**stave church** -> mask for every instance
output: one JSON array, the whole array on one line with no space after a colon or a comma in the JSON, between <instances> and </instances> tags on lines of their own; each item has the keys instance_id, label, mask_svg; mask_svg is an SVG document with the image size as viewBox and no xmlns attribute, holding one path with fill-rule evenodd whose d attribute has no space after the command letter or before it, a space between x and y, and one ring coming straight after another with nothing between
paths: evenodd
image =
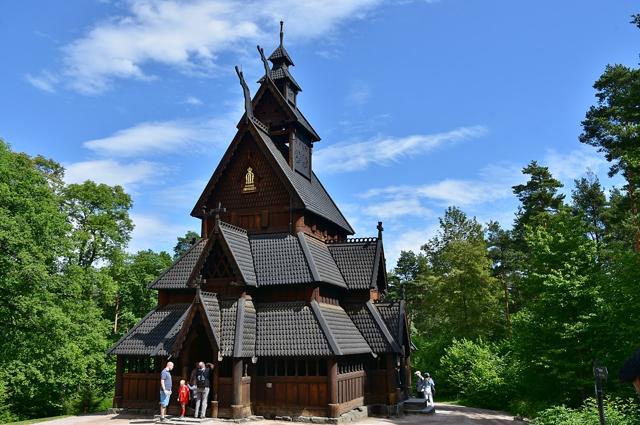
<instances>
[{"instance_id":1,"label":"stave church","mask_svg":"<svg viewBox=\"0 0 640 425\"><path fill-rule=\"evenodd\" d=\"M408 395L410 379L410 338L404 301L388 298L382 224L373 226L375 237L352 238L354 231L313 171L313 148L321 139L297 105L301 88L292 75L293 60L285 48L281 23L279 45L267 59L258 46L265 72L252 99L241 71L236 69L244 93L245 113L237 125L238 130L190 214L201 221L201 239L148 286L158 293L158 305L107 351L117 358L114 407L133 410L157 408L159 400L159 373L168 360L174 361L173 380L187 379L198 360L215 364L208 416L240 419L249 416L316 416L333 418L361 406L397 407Z\"/></svg>"}]
</instances>

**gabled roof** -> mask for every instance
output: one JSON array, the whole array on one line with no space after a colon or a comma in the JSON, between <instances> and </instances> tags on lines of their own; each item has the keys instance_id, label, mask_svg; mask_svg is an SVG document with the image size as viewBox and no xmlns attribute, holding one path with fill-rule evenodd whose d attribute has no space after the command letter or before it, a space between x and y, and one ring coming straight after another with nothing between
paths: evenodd
<instances>
[{"instance_id":1,"label":"gabled roof","mask_svg":"<svg viewBox=\"0 0 640 425\"><path fill-rule=\"evenodd\" d=\"M294 65L294 64L290 56L282 44L281 43L267 59L273 62L278 62L282 60L288 62L288 65Z\"/></svg>"},{"instance_id":2,"label":"gabled roof","mask_svg":"<svg viewBox=\"0 0 640 425\"><path fill-rule=\"evenodd\" d=\"M348 288L341 273L331 255L325 243L314 238L302 232L298 232L298 237L301 247L305 255L306 259L315 281L328 283L345 288Z\"/></svg>"},{"instance_id":3,"label":"gabled roof","mask_svg":"<svg viewBox=\"0 0 640 425\"><path fill-rule=\"evenodd\" d=\"M214 245L218 244L223 256L226 255L234 271L238 283L259 287L267 286L315 283L327 283L344 289L357 290L375 288L379 272L384 273L382 246L381 241L374 238L358 239L326 243L302 232L294 236L287 233L273 233L248 235L246 231L236 226L220 221L208 239L198 242L202 244L206 240L206 247L200 250L200 256L197 260L190 259L188 264L194 264L193 269L188 271L179 260L172 267L180 267L181 280L175 279L172 286L150 286L161 289L187 289L190 282L194 282L212 253ZM164 274L177 276L178 272L170 269Z\"/></svg>"},{"instance_id":4,"label":"gabled roof","mask_svg":"<svg viewBox=\"0 0 640 425\"><path fill-rule=\"evenodd\" d=\"M305 209L334 224L341 228L348 234L353 234L354 230L349 224L315 174L312 173L310 180L296 172L289 166L287 161L271 139L263 130L257 128L252 122L244 124L228 148L192 211L191 215L195 217L202 217L201 207L205 202L218 182L237 147L242 139L241 135L247 130L253 135L256 142L285 186L299 201Z\"/></svg>"},{"instance_id":5,"label":"gabled roof","mask_svg":"<svg viewBox=\"0 0 640 425\"><path fill-rule=\"evenodd\" d=\"M401 352L399 345L387 327L379 312L370 300L365 303L349 304L342 305L344 309L372 349L376 353Z\"/></svg>"},{"instance_id":6,"label":"gabled roof","mask_svg":"<svg viewBox=\"0 0 640 425\"><path fill-rule=\"evenodd\" d=\"M334 305L312 301L310 304L320 324L334 355L345 355L371 353L372 351L368 344L342 307Z\"/></svg>"},{"instance_id":7,"label":"gabled roof","mask_svg":"<svg viewBox=\"0 0 640 425\"><path fill-rule=\"evenodd\" d=\"M191 305L182 322L179 326L179 331L175 339L175 342L170 351L172 355L177 355L182 351L183 345L188 335L194 320L198 315L203 323L209 340L212 345L212 349L216 349L221 346L220 337L220 311L216 294L197 290Z\"/></svg>"},{"instance_id":8,"label":"gabled roof","mask_svg":"<svg viewBox=\"0 0 640 425\"><path fill-rule=\"evenodd\" d=\"M256 306L257 313L256 340L256 356L326 356L334 354L311 308L304 302L294 302L262 303Z\"/></svg>"},{"instance_id":9,"label":"gabled roof","mask_svg":"<svg viewBox=\"0 0 640 425\"><path fill-rule=\"evenodd\" d=\"M275 81L283 79L287 79L291 82L298 92L302 91L300 86L289 71L288 68L283 67L279 67L270 70L269 73L271 79ZM258 80L258 83L263 83L265 78L264 76ZM298 109L293 104L292 107Z\"/></svg>"},{"instance_id":10,"label":"gabled roof","mask_svg":"<svg viewBox=\"0 0 640 425\"><path fill-rule=\"evenodd\" d=\"M177 335L190 307L190 304L171 304L161 307L157 307L148 314L107 351L107 354L122 355L155 356L167 356L171 351Z\"/></svg>"},{"instance_id":11,"label":"gabled roof","mask_svg":"<svg viewBox=\"0 0 640 425\"><path fill-rule=\"evenodd\" d=\"M373 304L380 314L393 337L396 341L401 342L403 341L406 335L408 340L408 330L406 326L405 315L405 305L404 301L393 301L391 302L385 302Z\"/></svg>"},{"instance_id":12,"label":"gabled roof","mask_svg":"<svg viewBox=\"0 0 640 425\"><path fill-rule=\"evenodd\" d=\"M287 180L303 204L306 209L327 220L339 226L349 234L354 234L353 229L342 214L333 200L318 179L313 171L310 180L296 172L289 166L287 162L267 133L254 127L254 134L258 135L263 144L276 162L277 168Z\"/></svg>"},{"instance_id":13,"label":"gabled roof","mask_svg":"<svg viewBox=\"0 0 640 425\"><path fill-rule=\"evenodd\" d=\"M160 276L148 285L148 288L153 289L159 289L182 288L186 287L187 282L192 271L198 260L207 241L206 239L200 239L186 252L179 258L168 268L160 274Z\"/></svg>"},{"instance_id":14,"label":"gabled roof","mask_svg":"<svg viewBox=\"0 0 640 425\"><path fill-rule=\"evenodd\" d=\"M259 286L281 285L314 282L314 280L299 242L298 238L286 233L273 234L252 235L250 239L251 250L253 250L255 270Z\"/></svg>"},{"instance_id":15,"label":"gabled roof","mask_svg":"<svg viewBox=\"0 0 640 425\"><path fill-rule=\"evenodd\" d=\"M252 255L248 235L246 230L228 223L219 221L219 229L223 239L227 246L241 274L245 284L252 286L257 286Z\"/></svg>"},{"instance_id":16,"label":"gabled roof","mask_svg":"<svg viewBox=\"0 0 640 425\"><path fill-rule=\"evenodd\" d=\"M349 289L366 289L377 288L377 280L380 267L384 268L383 261L383 252L381 242L378 238L354 238L336 242L331 242L327 244L328 250L340 270Z\"/></svg>"}]
</instances>

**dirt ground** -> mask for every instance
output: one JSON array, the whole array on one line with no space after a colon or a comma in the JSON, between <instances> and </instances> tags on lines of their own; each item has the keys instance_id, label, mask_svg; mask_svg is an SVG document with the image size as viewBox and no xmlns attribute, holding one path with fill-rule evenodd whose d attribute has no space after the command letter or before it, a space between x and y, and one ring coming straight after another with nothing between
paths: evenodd
<instances>
[{"instance_id":1,"label":"dirt ground","mask_svg":"<svg viewBox=\"0 0 640 425\"><path fill-rule=\"evenodd\" d=\"M355 424L360 425L407 425L440 424L483 425L518 425L520 421L514 421L513 417L501 412L478 409L454 405L436 403L436 413L431 415L407 415L401 418L368 418ZM153 424L153 418L147 417L120 415L95 414L91 415L70 417L41 423L43 424L52 425L137 425ZM293 423L268 420L247 422L248 425L291 425ZM227 421L217 421L213 423L226 424L232 423Z\"/></svg>"}]
</instances>

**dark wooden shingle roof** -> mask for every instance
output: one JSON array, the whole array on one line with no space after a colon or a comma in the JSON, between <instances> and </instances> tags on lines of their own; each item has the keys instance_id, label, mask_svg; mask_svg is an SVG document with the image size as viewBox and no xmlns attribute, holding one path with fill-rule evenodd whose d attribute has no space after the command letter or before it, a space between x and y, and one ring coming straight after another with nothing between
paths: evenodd
<instances>
[{"instance_id":1,"label":"dark wooden shingle roof","mask_svg":"<svg viewBox=\"0 0 640 425\"><path fill-rule=\"evenodd\" d=\"M400 352L399 344L394 338L379 313L374 304L369 301L365 303L351 304L344 305L344 309L374 352L379 353Z\"/></svg>"},{"instance_id":2,"label":"dark wooden shingle roof","mask_svg":"<svg viewBox=\"0 0 640 425\"><path fill-rule=\"evenodd\" d=\"M255 271L257 278L258 286L282 285L313 282L314 280L299 242L298 238L291 235L282 233L283 234L273 234L255 235L250 238L250 243L254 258Z\"/></svg>"},{"instance_id":3,"label":"dark wooden shingle roof","mask_svg":"<svg viewBox=\"0 0 640 425\"><path fill-rule=\"evenodd\" d=\"M304 302L281 302L279 303L264 303L256 305L257 315L256 338L256 356L326 356L331 355L332 351L316 317L310 307Z\"/></svg>"},{"instance_id":4,"label":"dark wooden shingle roof","mask_svg":"<svg viewBox=\"0 0 640 425\"><path fill-rule=\"evenodd\" d=\"M375 238L363 238L328 244L327 247L337 265L340 270L349 289L368 289L374 287L380 260L380 256L379 241Z\"/></svg>"},{"instance_id":5,"label":"dark wooden shingle roof","mask_svg":"<svg viewBox=\"0 0 640 425\"><path fill-rule=\"evenodd\" d=\"M200 239L185 253L179 258L155 280L147 286L152 289L161 289L184 288L195 265L202 252L207 240L205 239Z\"/></svg>"},{"instance_id":6,"label":"dark wooden shingle roof","mask_svg":"<svg viewBox=\"0 0 640 425\"><path fill-rule=\"evenodd\" d=\"M322 327L326 337L330 344L334 355L347 355L369 353L373 352L364 338L342 307L335 305L314 302L312 300L311 305L314 309Z\"/></svg>"},{"instance_id":7,"label":"dark wooden shingle roof","mask_svg":"<svg viewBox=\"0 0 640 425\"><path fill-rule=\"evenodd\" d=\"M171 351L173 344L183 322L190 304L172 304L154 309L116 343L109 349L108 354L125 355L152 356L167 356Z\"/></svg>"}]
</instances>

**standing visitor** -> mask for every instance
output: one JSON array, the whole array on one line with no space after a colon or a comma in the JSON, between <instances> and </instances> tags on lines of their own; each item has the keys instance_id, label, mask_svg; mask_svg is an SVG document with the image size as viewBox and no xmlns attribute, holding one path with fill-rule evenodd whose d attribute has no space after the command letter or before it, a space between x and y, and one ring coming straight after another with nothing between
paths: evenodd
<instances>
[{"instance_id":1,"label":"standing visitor","mask_svg":"<svg viewBox=\"0 0 640 425\"><path fill-rule=\"evenodd\" d=\"M196 404L194 418L205 418L208 400L211 384L211 376L214 365L208 362L205 368L205 362L199 362L197 368L191 373L191 384L196 386L195 394Z\"/></svg>"},{"instance_id":2,"label":"standing visitor","mask_svg":"<svg viewBox=\"0 0 640 425\"><path fill-rule=\"evenodd\" d=\"M172 385L172 379L170 373L174 366L173 362L169 361L166 366L161 372L160 377L160 383L161 387L160 394L160 421L162 422L166 421L165 416L166 408L169 403L171 393Z\"/></svg>"},{"instance_id":3,"label":"standing visitor","mask_svg":"<svg viewBox=\"0 0 640 425\"><path fill-rule=\"evenodd\" d=\"M425 394L428 395L427 398L427 404L430 405L434 405L435 387L435 383L429 373L426 373L425 382L426 380L426 389Z\"/></svg>"},{"instance_id":4,"label":"standing visitor","mask_svg":"<svg viewBox=\"0 0 640 425\"><path fill-rule=\"evenodd\" d=\"M417 377L416 387L417 395L418 398L425 398L426 394L425 393L427 386L425 378L422 375L420 371L416 371L415 374Z\"/></svg>"},{"instance_id":5,"label":"standing visitor","mask_svg":"<svg viewBox=\"0 0 640 425\"><path fill-rule=\"evenodd\" d=\"M190 397L190 389L186 384L186 380L180 380L180 387L178 395L178 399L181 406L181 418L185 418L186 407L189 401Z\"/></svg>"}]
</instances>

